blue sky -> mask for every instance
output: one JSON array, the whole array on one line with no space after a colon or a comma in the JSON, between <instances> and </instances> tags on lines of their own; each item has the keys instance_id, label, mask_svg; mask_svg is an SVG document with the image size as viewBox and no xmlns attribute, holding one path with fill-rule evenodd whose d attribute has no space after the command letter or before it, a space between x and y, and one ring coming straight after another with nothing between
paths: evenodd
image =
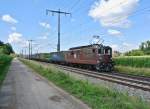
<instances>
[{"instance_id":1,"label":"blue sky","mask_svg":"<svg viewBox=\"0 0 150 109\"><path fill-rule=\"evenodd\" d=\"M50 13L47 17L46 14L46 9L50 9L57 10L60 8L62 11L71 12L73 16L67 16L61 15L61 50L66 50L71 47L90 44L93 35L100 35L103 40L104 38L104 44L112 46L114 50L122 51L122 52L133 49L137 48L139 44L143 41L150 40L150 1L146 0L85 0L23 0L0 0L0 40L6 42L10 42L13 46L14 50L19 53L23 49L25 50L28 44L26 40L33 39L34 41L34 52L38 51L41 52L49 52L56 51L57 39L57 13L53 17Z\"/></svg>"}]
</instances>

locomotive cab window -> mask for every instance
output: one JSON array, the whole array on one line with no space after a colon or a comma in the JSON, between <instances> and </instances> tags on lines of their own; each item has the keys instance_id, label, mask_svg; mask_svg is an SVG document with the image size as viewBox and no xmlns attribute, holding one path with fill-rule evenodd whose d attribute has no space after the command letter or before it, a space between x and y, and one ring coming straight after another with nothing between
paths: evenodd
<instances>
[{"instance_id":1,"label":"locomotive cab window","mask_svg":"<svg viewBox=\"0 0 150 109\"><path fill-rule=\"evenodd\" d=\"M105 49L105 54L110 55L111 55L111 50L108 48Z\"/></svg>"},{"instance_id":2,"label":"locomotive cab window","mask_svg":"<svg viewBox=\"0 0 150 109\"><path fill-rule=\"evenodd\" d=\"M94 54L96 51L95 49L92 50Z\"/></svg>"},{"instance_id":3,"label":"locomotive cab window","mask_svg":"<svg viewBox=\"0 0 150 109\"><path fill-rule=\"evenodd\" d=\"M98 49L98 54L103 54L103 48L99 48L101 49Z\"/></svg>"},{"instance_id":4,"label":"locomotive cab window","mask_svg":"<svg viewBox=\"0 0 150 109\"><path fill-rule=\"evenodd\" d=\"M74 55L74 53L75 52L71 51L71 55Z\"/></svg>"}]
</instances>

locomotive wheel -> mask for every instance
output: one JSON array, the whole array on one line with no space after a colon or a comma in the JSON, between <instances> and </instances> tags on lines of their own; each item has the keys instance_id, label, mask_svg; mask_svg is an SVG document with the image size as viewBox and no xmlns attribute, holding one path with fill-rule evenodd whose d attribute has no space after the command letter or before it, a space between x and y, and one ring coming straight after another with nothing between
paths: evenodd
<instances>
[{"instance_id":1,"label":"locomotive wheel","mask_svg":"<svg viewBox=\"0 0 150 109\"><path fill-rule=\"evenodd\" d=\"M111 70L112 69L108 66L105 67L106 72L110 72Z\"/></svg>"},{"instance_id":2,"label":"locomotive wheel","mask_svg":"<svg viewBox=\"0 0 150 109\"><path fill-rule=\"evenodd\" d=\"M95 68L97 71L101 71L99 64L97 64L96 66L95 64Z\"/></svg>"},{"instance_id":3,"label":"locomotive wheel","mask_svg":"<svg viewBox=\"0 0 150 109\"><path fill-rule=\"evenodd\" d=\"M106 66L105 67L106 72L111 72L112 70L112 66L109 64Z\"/></svg>"}]
</instances>

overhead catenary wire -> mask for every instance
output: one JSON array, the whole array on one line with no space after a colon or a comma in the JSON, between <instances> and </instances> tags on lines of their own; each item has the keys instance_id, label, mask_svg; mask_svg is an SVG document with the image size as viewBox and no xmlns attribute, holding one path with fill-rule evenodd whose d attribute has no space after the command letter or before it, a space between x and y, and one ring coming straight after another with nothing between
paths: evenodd
<instances>
[{"instance_id":1,"label":"overhead catenary wire","mask_svg":"<svg viewBox=\"0 0 150 109\"><path fill-rule=\"evenodd\" d=\"M75 1L71 7L69 8L71 9L67 9L71 11L69 12L74 12L73 9L79 5L80 2L81 4L81 0L76 0L78 1ZM76 13L81 11L78 11L80 10L76 11ZM69 1L68 3L70 4ZM67 24L69 23L68 21ZM83 1L84 1L85 0L83 0ZM93 1L94 0L92 0L92 1ZM66 24L66 23L65 22L65 24Z\"/></svg>"},{"instance_id":2,"label":"overhead catenary wire","mask_svg":"<svg viewBox=\"0 0 150 109\"><path fill-rule=\"evenodd\" d=\"M129 14L128 17L136 15L141 12L148 11L146 12L150 11L150 8L145 8L141 9ZM116 17L115 19L109 21L115 21L116 19L116 23L118 19L122 17L123 16L118 16L120 17ZM86 26L84 25L86 24L87 25L91 23L92 22L87 22L89 23L85 23L85 24L84 23L80 24L80 29L82 24L83 27L84 26Z\"/></svg>"},{"instance_id":3,"label":"overhead catenary wire","mask_svg":"<svg viewBox=\"0 0 150 109\"><path fill-rule=\"evenodd\" d=\"M135 15L135 13L138 13L138 11L142 11L143 9L142 10L139 10L133 13L131 13L131 15L129 17L133 14L133 15ZM81 28L81 26L85 25L86 24L87 25L88 23L86 23L84 24L84 23L80 24L80 28ZM120 4L124 2L118 3ZM112 7L110 9L114 8L114 7ZM147 11L149 11L149 9ZM113 19L113 20L115 20ZM116 20L117 20L117 19ZM90 23L90 22L89 22Z\"/></svg>"},{"instance_id":4,"label":"overhead catenary wire","mask_svg":"<svg viewBox=\"0 0 150 109\"><path fill-rule=\"evenodd\" d=\"M136 13L132 15L132 13L130 16L138 15L139 12L144 12L140 10L139 10L135 12ZM85 32L85 29L81 31L78 31L80 32L78 33ZM106 34L104 34L102 35L106 36ZM147 11L150 11L148 8ZM90 28L87 28L88 31ZM101 35L100 34L100 36L101 36Z\"/></svg>"},{"instance_id":5,"label":"overhead catenary wire","mask_svg":"<svg viewBox=\"0 0 150 109\"><path fill-rule=\"evenodd\" d=\"M125 0L121 2L120 2L116 5L113 6L107 9L114 9L112 8L117 7L117 5L121 5L127 1ZM85 24L83 23L81 24L80 25L80 26ZM85 23L86 25L88 24L86 23ZM77 11L80 12L82 11ZM78 0L78 1L79 1L80 0ZM88 7L88 9L89 9L89 8ZM86 10L87 12L87 9ZM90 23L90 22L89 21L89 23Z\"/></svg>"},{"instance_id":6,"label":"overhead catenary wire","mask_svg":"<svg viewBox=\"0 0 150 109\"><path fill-rule=\"evenodd\" d=\"M82 0L78 0L71 6L70 10L73 10L81 1Z\"/></svg>"},{"instance_id":7,"label":"overhead catenary wire","mask_svg":"<svg viewBox=\"0 0 150 109\"><path fill-rule=\"evenodd\" d=\"M88 25L88 23L83 23L81 24L82 26ZM125 0L119 3L118 3L118 5L123 4L123 2L125 2ZM117 5L114 6L109 8L109 9L112 9L115 8ZM129 15L129 17L134 15L134 13L131 13L131 15ZM87 7L85 11L87 11L89 9L89 7L88 8ZM77 13L80 14L81 13L81 11L78 11ZM88 26L87 29L90 29ZM82 29L81 25L80 27ZM76 7L77 5L75 5ZM75 9L74 7L73 9ZM91 22L89 22L90 24ZM84 10L82 11L83 12ZM117 18L116 18L117 21ZM84 29L83 29L84 32ZM132 14L133 14L133 15ZM135 14L136 15L136 14ZM119 17L118 17L119 18ZM114 19L115 20L115 19ZM80 31L79 32L80 32Z\"/></svg>"},{"instance_id":8,"label":"overhead catenary wire","mask_svg":"<svg viewBox=\"0 0 150 109\"><path fill-rule=\"evenodd\" d=\"M67 1L69 0L62 0L61 4L62 2L62 5L60 7L61 10L67 10L68 6L70 6L70 2Z\"/></svg>"}]
</instances>

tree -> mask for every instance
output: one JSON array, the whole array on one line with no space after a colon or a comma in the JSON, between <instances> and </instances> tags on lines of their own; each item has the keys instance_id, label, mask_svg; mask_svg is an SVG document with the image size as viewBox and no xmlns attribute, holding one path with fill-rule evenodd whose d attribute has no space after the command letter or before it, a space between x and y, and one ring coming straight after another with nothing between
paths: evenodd
<instances>
[{"instance_id":1,"label":"tree","mask_svg":"<svg viewBox=\"0 0 150 109\"><path fill-rule=\"evenodd\" d=\"M14 53L12 46L8 43L4 44L1 40L0 43L0 53L3 54L8 54L8 55L12 53Z\"/></svg>"},{"instance_id":2,"label":"tree","mask_svg":"<svg viewBox=\"0 0 150 109\"><path fill-rule=\"evenodd\" d=\"M150 50L150 41L145 42L147 43L147 48L145 49Z\"/></svg>"},{"instance_id":3,"label":"tree","mask_svg":"<svg viewBox=\"0 0 150 109\"><path fill-rule=\"evenodd\" d=\"M4 47L5 49L5 54L9 54L14 53L14 52L11 45L8 43L6 43Z\"/></svg>"},{"instance_id":4,"label":"tree","mask_svg":"<svg viewBox=\"0 0 150 109\"><path fill-rule=\"evenodd\" d=\"M139 45L140 50L144 50L145 43L143 41L140 46Z\"/></svg>"},{"instance_id":5,"label":"tree","mask_svg":"<svg viewBox=\"0 0 150 109\"><path fill-rule=\"evenodd\" d=\"M144 52L145 55L150 55L150 41L149 40L145 42L142 42L140 46L139 45L140 50Z\"/></svg>"},{"instance_id":6,"label":"tree","mask_svg":"<svg viewBox=\"0 0 150 109\"><path fill-rule=\"evenodd\" d=\"M0 46L3 46L4 44L1 40L0 42Z\"/></svg>"}]
</instances>

